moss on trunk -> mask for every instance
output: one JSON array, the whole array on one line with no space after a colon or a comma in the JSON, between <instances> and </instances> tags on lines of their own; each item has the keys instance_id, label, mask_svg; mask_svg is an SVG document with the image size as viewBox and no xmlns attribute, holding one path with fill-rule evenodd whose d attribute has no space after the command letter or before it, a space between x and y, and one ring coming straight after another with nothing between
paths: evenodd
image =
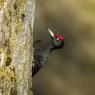
<instances>
[{"instance_id":1,"label":"moss on trunk","mask_svg":"<svg viewBox=\"0 0 95 95\"><path fill-rule=\"evenodd\" d=\"M33 46L32 48L33 40L33 27L34 19L35 1L33 0L0 0L0 95L27 95L32 94L32 81L31 76L32 62Z\"/></svg>"}]
</instances>

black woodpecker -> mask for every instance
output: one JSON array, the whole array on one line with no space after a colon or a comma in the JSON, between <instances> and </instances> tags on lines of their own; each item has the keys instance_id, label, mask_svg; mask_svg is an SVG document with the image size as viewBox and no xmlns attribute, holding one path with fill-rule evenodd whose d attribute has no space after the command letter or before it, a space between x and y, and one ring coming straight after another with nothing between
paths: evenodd
<instances>
[{"instance_id":1,"label":"black woodpecker","mask_svg":"<svg viewBox=\"0 0 95 95\"><path fill-rule=\"evenodd\" d=\"M64 37L59 34L54 34L49 28L48 30L51 36L51 40L48 42L44 42L40 40L36 40L38 41L34 42L33 46L34 48L34 53L33 57L34 59L32 67L32 77L43 67L49 54L53 51L57 49L62 49L64 46Z\"/></svg>"}]
</instances>

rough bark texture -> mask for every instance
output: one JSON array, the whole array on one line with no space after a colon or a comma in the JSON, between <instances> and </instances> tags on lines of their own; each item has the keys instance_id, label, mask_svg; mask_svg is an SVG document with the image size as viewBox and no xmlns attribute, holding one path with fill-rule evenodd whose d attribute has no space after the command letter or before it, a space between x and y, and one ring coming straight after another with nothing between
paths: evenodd
<instances>
[{"instance_id":1,"label":"rough bark texture","mask_svg":"<svg viewBox=\"0 0 95 95\"><path fill-rule=\"evenodd\" d=\"M35 1L33 0L0 0L0 95L32 95L32 80L31 76L32 62L33 46L32 48L33 40L33 27L34 19Z\"/></svg>"}]
</instances>

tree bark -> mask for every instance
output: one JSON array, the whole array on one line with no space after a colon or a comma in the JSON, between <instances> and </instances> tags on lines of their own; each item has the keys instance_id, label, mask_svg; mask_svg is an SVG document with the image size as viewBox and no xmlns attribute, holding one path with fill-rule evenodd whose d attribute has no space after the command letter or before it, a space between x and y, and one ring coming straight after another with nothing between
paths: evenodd
<instances>
[{"instance_id":1,"label":"tree bark","mask_svg":"<svg viewBox=\"0 0 95 95\"><path fill-rule=\"evenodd\" d=\"M33 30L34 18L35 4L35 0L0 0L0 95L32 95L32 75L31 71L32 67L33 51Z\"/></svg>"}]
</instances>

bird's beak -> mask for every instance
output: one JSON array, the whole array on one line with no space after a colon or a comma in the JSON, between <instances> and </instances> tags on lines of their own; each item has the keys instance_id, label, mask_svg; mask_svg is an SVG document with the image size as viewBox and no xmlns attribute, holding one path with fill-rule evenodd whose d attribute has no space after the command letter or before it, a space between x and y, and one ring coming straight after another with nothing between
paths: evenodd
<instances>
[{"instance_id":1,"label":"bird's beak","mask_svg":"<svg viewBox=\"0 0 95 95\"><path fill-rule=\"evenodd\" d=\"M48 30L50 34L53 38L55 38L54 34L48 27Z\"/></svg>"}]
</instances>

